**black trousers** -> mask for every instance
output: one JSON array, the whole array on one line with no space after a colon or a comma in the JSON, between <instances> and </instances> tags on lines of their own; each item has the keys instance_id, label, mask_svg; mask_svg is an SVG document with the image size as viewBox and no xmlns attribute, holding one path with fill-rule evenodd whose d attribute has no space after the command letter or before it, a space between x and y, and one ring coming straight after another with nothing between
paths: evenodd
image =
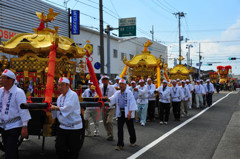
<instances>
[{"instance_id":1,"label":"black trousers","mask_svg":"<svg viewBox=\"0 0 240 159\"><path fill-rule=\"evenodd\" d=\"M206 106L207 102L206 104L206 95L203 95L203 106Z\"/></svg>"},{"instance_id":2,"label":"black trousers","mask_svg":"<svg viewBox=\"0 0 240 159\"><path fill-rule=\"evenodd\" d=\"M180 119L180 114L181 108L180 110L181 102L172 102L173 110L173 112L175 119Z\"/></svg>"},{"instance_id":3,"label":"black trousers","mask_svg":"<svg viewBox=\"0 0 240 159\"><path fill-rule=\"evenodd\" d=\"M148 104L148 118L149 120L153 120L155 116L155 101L149 101Z\"/></svg>"},{"instance_id":4,"label":"black trousers","mask_svg":"<svg viewBox=\"0 0 240 159\"><path fill-rule=\"evenodd\" d=\"M80 148L80 136L83 130L84 129L71 130L67 130L59 128L58 127L56 140L56 144L55 146L57 155L59 159L77 159L79 154Z\"/></svg>"},{"instance_id":5,"label":"black trousers","mask_svg":"<svg viewBox=\"0 0 240 159\"><path fill-rule=\"evenodd\" d=\"M163 121L168 122L169 118L170 110L170 103L165 103L159 102L159 108L158 106L159 110L159 115L160 121Z\"/></svg>"},{"instance_id":6,"label":"black trousers","mask_svg":"<svg viewBox=\"0 0 240 159\"><path fill-rule=\"evenodd\" d=\"M5 130L1 128L0 129L2 136L2 140L4 145L5 153L5 159L17 159L19 158L18 153L18 147L17 145L18 139L21 133L21 129L23 128L14 128L9 130Z\"/></svg>"},{"instance_id":7,"label":"black trousers","mask_svg":"<svg viewBox=\"0 0 240 159\"><path fill-rule=\"evenodd\" d=\"M210 106L212 105L212 93L207 93L206 95L207 105Z\"/></svg>"},{"instance_id":8,"label":"black trousers","mask_svg":"<svg viewBox=\"0 0 240 159\"><path fill-rule=\"evenodd\" d=\"M195 92L193 92L192 95L192 109L195 105L196 107L195 102Z\"/></svg>"},{"instance_id":9,"label":"black trousers","mask_svg":"<svg viewBox=\"0 0 240 159\"><path fill-rule=\"evenodd\" d=\"M136 135L134 125L133 119L134 120L133 118L132 118L128 120L129 119L125 118L125 113L123 110L121 113L121 117L118 117L118 122L117 120L118 126L118 141L117 146L124 146L124 135L123 128L125 121L126 123L130 137L130 143L132 144L136 142Z\"/></svg>"}]
</instances>

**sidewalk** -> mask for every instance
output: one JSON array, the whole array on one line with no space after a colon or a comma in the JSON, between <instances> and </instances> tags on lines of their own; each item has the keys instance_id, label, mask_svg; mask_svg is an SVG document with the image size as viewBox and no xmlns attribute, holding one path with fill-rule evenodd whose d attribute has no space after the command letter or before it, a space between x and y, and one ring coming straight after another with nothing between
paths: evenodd
<instances>
[{"instance_id":1,"label":"sidewalk","mask_svg":"<svg viewBox=\"0 0 240 159\"><path fill-rule=\"evenodd\" d=\"M239 100L237 109L233 114L231 119L225 131L223 136L222 136L221 140L218 145L216 150L215 151L213 156L212 159L239 159L240 157L240 108L239 110L240 104L240 100Z\"/></svg>"}]
</instances>

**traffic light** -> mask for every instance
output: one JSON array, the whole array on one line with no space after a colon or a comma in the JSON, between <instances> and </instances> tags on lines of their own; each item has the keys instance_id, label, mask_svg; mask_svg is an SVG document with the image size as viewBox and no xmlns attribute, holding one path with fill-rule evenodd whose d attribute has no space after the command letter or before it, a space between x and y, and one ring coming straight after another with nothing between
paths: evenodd
<instances>
[{"instance_id":1,"label":"traffic light","mask_svg":"<svg viewBox=\"0 0 240 159\"><path fill-rule=\"evenodd\" d=\"M212 66L212 64L210 63L208 64L206 65L208 66Z\"/></svg>"},{"instance_id":2,"label":"traffic light","mask_svg":"<svg viewBox=\"0 0 240 159\"><path fill-rule=\"evenodd\" d=\"M236 60L236 57L229 57L229 60Z\"/></svg>"}]
</instances>

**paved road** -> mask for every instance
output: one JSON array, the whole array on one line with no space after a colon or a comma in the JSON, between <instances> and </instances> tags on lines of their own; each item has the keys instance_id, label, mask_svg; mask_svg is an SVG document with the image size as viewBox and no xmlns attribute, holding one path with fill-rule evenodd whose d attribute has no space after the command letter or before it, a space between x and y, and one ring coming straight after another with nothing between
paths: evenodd
<instances>
[{"instance_id":1,"label":"paved road","mask_svg":"<svg viewBox=\"0 0 240 159\"><path fill-rule=\"evenodd\" d=\"M233 93L216 104L201 115L180 128L167 137L162 140L154 146L149 149L138 157L143 159L146 158L156 159L160 158L167 159L193 159L210 159L214 154L229 122L233 113L239 106L239 93ZM115 140L111 142L106 140L106 134L102 124L100 126L100 137L86 137L83 147L81 150L79 158L97 158L99 159L104 158L119 159L131 157L134 154L139 154L145 146L149 144L178 126L186 122L186 120L190 119L203 110L204 109L192 109L188 118L182 118L181 122L177 122L173 121L172 111L170 120L168 125L160 125L158 120L149 123L144 127L137 124L135 126L137 137L137 147L130 147L129 145L127 129L125 127L125 146L123 151L115 151L114 148L117 142L116 137L117 136L116 121L114 123L114 128ZM35 136L30 136L30 140L23 143L20 147L20 159L29 159L34 157L34 159L54 159L56 158L54 146L55 142L54 136L46 139L45 149L46 149L44 154L40 156L41 148L41 141ZM223 97L228 93L222 93L218 94L214 94L213 100L216 101ZM0 151L0 157L3 157L3 153Z\"/></svg>"}]
</instances>

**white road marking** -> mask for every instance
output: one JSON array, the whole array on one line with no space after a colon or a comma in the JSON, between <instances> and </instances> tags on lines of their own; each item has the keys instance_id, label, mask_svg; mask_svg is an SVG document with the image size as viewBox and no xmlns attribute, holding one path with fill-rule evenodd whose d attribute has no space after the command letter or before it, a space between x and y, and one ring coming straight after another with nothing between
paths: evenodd
<instances>
[{"instance_id":1,"label":"white road marking","mask_svg":"<svg viewBox=\"0 0 240 159\"><path fill-rule=\"evenodd\" d=\"M234 92L229 92L227 95L218 100L212 104L212 106L206 108L191 118L187 120L181 124L171 130L158 138L158 139L155 140L138 151L134 154L127 158L128 159L134 159L138 157L147 151L151 148L153 147L169 136L193 120L201 115L216 104L225 98L232 93Z\"/></svg>"}]
</instances>

